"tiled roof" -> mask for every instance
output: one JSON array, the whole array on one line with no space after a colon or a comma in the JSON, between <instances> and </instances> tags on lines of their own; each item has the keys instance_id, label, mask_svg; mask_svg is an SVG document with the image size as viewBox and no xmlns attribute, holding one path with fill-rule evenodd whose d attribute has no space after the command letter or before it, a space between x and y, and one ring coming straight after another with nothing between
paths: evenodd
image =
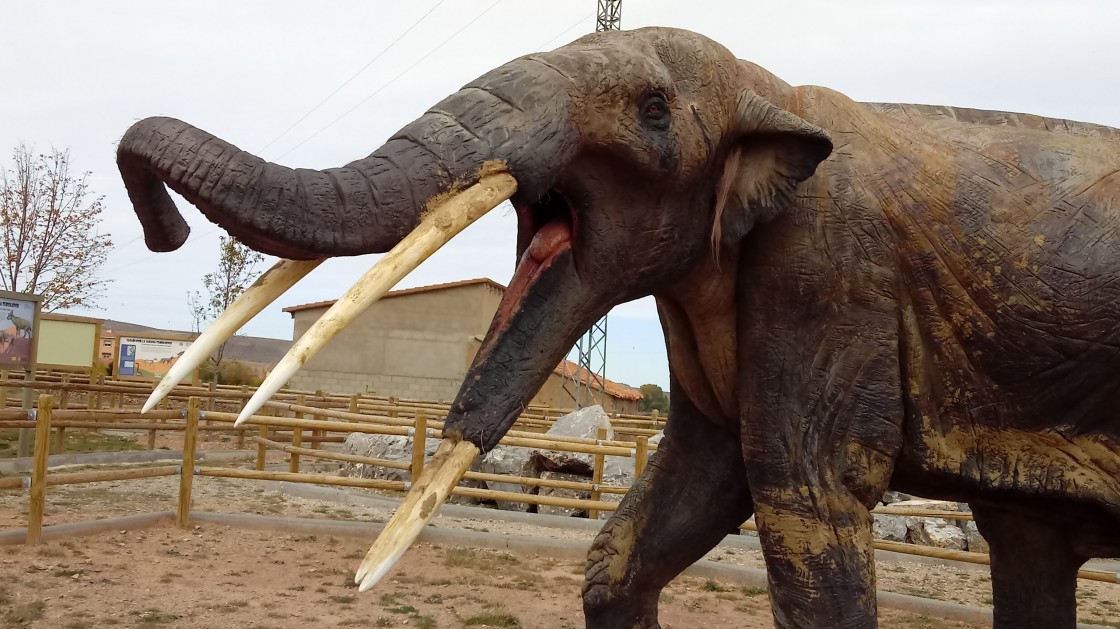
<instances>
[{"instance_id":1,"label":"tiled roof","mask_svg":"<svg viewBox=\"0 0 1120 629\"><path fill-rule=\"evenodd\" d=\"M588 375L587 370L568 360L564 361L554 369L555 373L567 378L572 378L574 374L578 374L580 380L584 382L590 381L595 387L606 392L610 396L617 399L637 401L643 397L639 390L624 384L614 382L608 379L602 379L594 374Z\"/></svg>"},{"instance_id":2,"label":"tiled roof","mask_svg":"<svg viewBox=\"0 0 1120 629\"><path fill-rule=\"evenodd\" d=\"M499 291L504 291L506 287L488 278L478 278L468 280L417 287L392 291L385 294L381 299L417 294L474 285L488 285ZM284 312L292 313L307 310L331 307L337 300L330 300L287 307L283 308Z\"/></svg>"}]
</instances>

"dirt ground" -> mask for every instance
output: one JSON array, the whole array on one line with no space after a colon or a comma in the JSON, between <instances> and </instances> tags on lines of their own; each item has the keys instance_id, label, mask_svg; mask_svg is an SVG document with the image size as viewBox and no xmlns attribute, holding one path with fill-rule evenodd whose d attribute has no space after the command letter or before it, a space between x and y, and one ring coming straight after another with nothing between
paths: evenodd
<instances>
[{"instance_id":1,"label":"dirt ground","mask_svg":"<svg viewBox=\"0 0 1120 629\"><path fill-rule=\"evenodd\" d=\"M353 570L369 545L364 539L263 534L217 526L203 526L184 531L169 526L144 531L115 533L49 543L38 547L14 547L0 562L0 606L6 626L81 629L97 627L177 628L242 627L277 629L315 627L482 627L568 629L583 626L579 598L582 563L535 556L516 556L500 552L420 545L409 551L397 569L372 591L359 595L352 581ZM765 591L732 587L696 578L682 578L670 585L662 596L660 614L664 628L773 627ZM963 625L887 611L883 615L884 626L907 628L955 628Z\"/></svg>"},{"instance_id":2,"label":"dirt ground","mask_svg":"<svg viewBox=\"0 0 1120 629\"><path fill-rule=\"evenodd\" d=\"M349 580L371 540L288 535L205 526L187 531L167 527L53 542L36 548L4 547L0 564L0 626L78 629L88 627L252 627L257 629L317 626L432 627L514 627L556 629L583 626L578 592L583 567L577 562L421 545L407 553L399 569L373 591L359 596ZM292 497L255 481L195 477L192 510L365 521L386 521L390 509ZM50 487L47 494L46 524L175 509L179 477ZM661 600L664 627L772 627L766 593L686 578L673 583ZM987 572L908 562L879 564L879 589L975 605L991 605ZM489 518L463 518L438 515L433 525L494 533L591 541L595 531L527 526ZM1080 620L1102 624L1120 620L1120 586L1081 581L1078 593ZM0 530L26 527L27 492L4 491L0 493ZM883 610L883 627L927 628L968 626ZM712 551L706 558L723 563L763 567L760 552L723 546Z\"/></svg>"}]
</instances>

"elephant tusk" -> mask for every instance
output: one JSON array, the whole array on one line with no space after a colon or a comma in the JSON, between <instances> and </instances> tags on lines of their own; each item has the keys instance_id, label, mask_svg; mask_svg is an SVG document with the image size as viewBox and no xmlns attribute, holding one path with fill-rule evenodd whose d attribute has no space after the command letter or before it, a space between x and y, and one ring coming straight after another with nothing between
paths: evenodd
<instances>
[{"instance_id":1,"label":"elephant tusk","mask_svg":"<svg viewBox=\"0 0 1120 629\"><path fill-rule=\"evenodd\" d=\"M394 247L335 303L294 345L257 390L238 416L234 426L239 425L252 415L274 394L312 357L337 334L404 277L466 227L514 194L517 188L516 180L508 173L500 172L481 177L478 183L440 203L424 214L418 226Z\"/></svg>"},{"instance_id":2,"label":"elephant tusk","mask_svg":"<svg viewBox=\"0 0 1120 629\"><path fill-rule=\"evenodd\" d=\"M374 586L396 563L447 499L452 490L480 452L477 446L467 441L454 442L446 438L440 445L429 464L423 470L411 490L373 544L356 572L355 583L359 585L359 592L365 592Z\"/></svg>"},{"instance_id":3,"label":"elephant tusk","mask_svg":"<svg viewBox=\"0 0 1120 629\"><path fill-rule=\"evenodd\" d=\"M281 260L263 274L193 342L178 360L174 363L144 404L142 412L147 413L169 394L172 389L189 375L223 343L231 337L247 322L322 263L324 259L309 260Z\"/></svg>"}]
</instances>

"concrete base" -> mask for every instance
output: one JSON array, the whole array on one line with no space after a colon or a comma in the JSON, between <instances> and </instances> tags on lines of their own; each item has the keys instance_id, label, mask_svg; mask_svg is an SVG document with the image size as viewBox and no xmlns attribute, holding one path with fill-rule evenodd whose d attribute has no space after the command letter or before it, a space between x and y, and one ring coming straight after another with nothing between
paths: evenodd
<instances>
[{"instance_id":1,"label":"concrete base","mask_svg":"<svg viewBox=\"0 0 1120 629\"><path fill-rule=\"evenodd\" d=\"M178 463L182 463L182 452L170 450L141 450L131 451L84 453L53 455L48 456L48 468L70 465L93 465L143 463L148 463L164 461ZM251 460L255 458L255 452L232 450L198 451L198 458L205 461ZM34 460L31 456L0 461L0 472L10 473L31 472Z\"/></svg>"}]
</instances>

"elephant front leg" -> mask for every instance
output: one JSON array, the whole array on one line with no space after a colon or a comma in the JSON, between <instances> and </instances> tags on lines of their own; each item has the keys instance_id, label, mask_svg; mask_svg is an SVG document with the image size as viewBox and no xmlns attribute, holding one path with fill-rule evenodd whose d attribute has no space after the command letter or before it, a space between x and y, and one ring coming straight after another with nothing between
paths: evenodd
<instances>
[{"instance_id":1,"label":"elephant front leg","mask_svg":"<svg viewBox=\"0 0 1120 629\"><path fill-rule=\"evenodd\" d=\"M898 384L898 371L890 343L843 345L848 339L833 337L811 343L783 345L808 352L812 360L768 359L764 353L751 377L757 388L744 400L744 452L767 569L775 623L780 629L875 628L877 623L872 517L869 511L887 488L901 444L902 407Z\"/></svg>"},{"instance_id":2,"label":"elephant front leg","mask_svg":"<svg viewBox=\"0 0 1120 629\"><path fill-rule=\"evenodd\" d=\"M678 385L673 382L669 425L655 455L590 548L583 591L584 608L587 628L616 629L657 629L657 605L660 592L673 578L705 554L750 516L752 508L738 436L703 417L679 391Z\"/></svg>"},{"instance_id":3,"label":"elephant front leg","mask_svg":"<svg viewBox=\"0 0 1120 629\"><path fill-rule=\"evenodd\" d=\"M782 629L876 628L876 596L871 518L867 509L840 488L804 485L777 490L770 488L756 495L756 518L767 567L770 595L776 626Z\"/></svg>"}]
</instances>

